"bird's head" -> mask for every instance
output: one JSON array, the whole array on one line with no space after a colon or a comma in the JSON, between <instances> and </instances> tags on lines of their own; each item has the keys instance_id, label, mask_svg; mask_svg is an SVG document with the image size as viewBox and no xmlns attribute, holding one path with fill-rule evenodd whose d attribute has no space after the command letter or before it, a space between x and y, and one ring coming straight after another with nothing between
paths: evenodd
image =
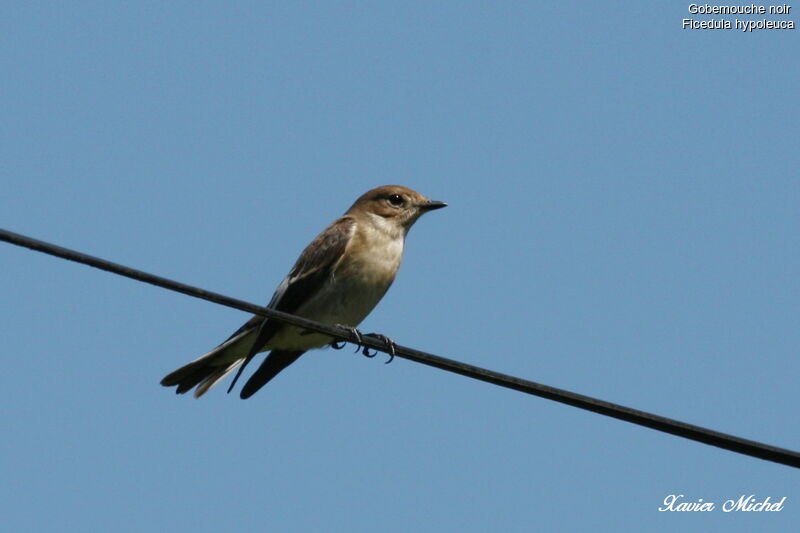
<instances>
[{"instance_id":1,"label":"bird's head","mask_svg":"<svg viewBox=\"0 0 800 533\"><path fill-rule=\"evenodd\" d=\"M351 214L358 211L380 218L385 222L407 231L420 216L427 212L447 206L444 202L431 200L419 193L406 187L397 185L386 185L371 190L359 197L347 213Z\"/></svg>"}]
</instances>

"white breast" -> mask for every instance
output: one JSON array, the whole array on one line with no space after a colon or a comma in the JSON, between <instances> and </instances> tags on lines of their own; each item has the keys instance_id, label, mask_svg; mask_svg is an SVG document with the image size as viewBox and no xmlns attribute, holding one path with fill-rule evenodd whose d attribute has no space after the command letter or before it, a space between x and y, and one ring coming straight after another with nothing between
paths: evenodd
<instances>
[{"instance_id":1,"label":"white breast","mask_svg":"<svg viewBox=\"0 0 800 533\"><path fill-rule=\"evenodd\" d=\"M310 300L296 311L298 315L325 323L345 325L355 327L367 316L382 298L394 280L402 259L404 243L404 232L397 232L393 226L388 227L377 224L361 224L356 230L348 246L344 257L337 267L330 281ZM287 349L306 349L330 343L331 339L319 334L302 335L294 328L286 328L277 334L270 346Z\"/></svg>"}]
</instances>

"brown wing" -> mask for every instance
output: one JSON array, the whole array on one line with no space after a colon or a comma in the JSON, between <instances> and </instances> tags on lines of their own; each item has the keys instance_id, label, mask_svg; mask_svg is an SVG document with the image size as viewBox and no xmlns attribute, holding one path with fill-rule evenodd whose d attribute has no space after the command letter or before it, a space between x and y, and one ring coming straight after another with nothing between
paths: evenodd
<instances>
[{"instance_id":1,"label":"brown wing","mask_svg":"<svg viewBox=\"0 0 800 533\"><path fill-rule=\"evenodd\" d=\"M301 254L291 271L281 283L269 303L268 307L289 313L295 313L299 307L315 294L326 281L342 256L352 236L356 221L348 215L336 221L319 235L315 239ZM231 384L229 391L233 388L244 368L252 359L269 341L281 326L282 322L255 316L236 332L234 336L243 330L258 327L256 338L248 354ZM252 390L251 394L266 382L257 385L248 381L248 388ZM266 365L270 356L261 364ZM280 367L279 371L288 364Z\"/></svg>"}]
</instances>

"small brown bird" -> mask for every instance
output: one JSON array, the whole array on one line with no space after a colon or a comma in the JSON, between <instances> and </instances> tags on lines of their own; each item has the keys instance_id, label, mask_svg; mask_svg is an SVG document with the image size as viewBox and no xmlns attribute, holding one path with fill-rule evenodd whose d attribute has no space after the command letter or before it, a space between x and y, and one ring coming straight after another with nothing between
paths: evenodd
<instances>
[{"instance_id":1,"label":"small brown bird","mask_svg":"<svg viewBox=\"0 0 800 533\"><path fill-rule=\"evenodd\" d=\"M433 201L405 186L389 185L370 190L357 199L347 212L316 237L302 253L292 269L277 288L268 307L331 325L340 325L354 328L372 311L391 285L400 266L406 233L422 214L448 205L439 201ZM271 351L254 374L246 382L239 395L244 399L251 396L307 350L322 347L333 342L331 337L255 315L224 342L206 354L162 378L161 384L168 387L177 386L176 392L182 394L196 387L194 395L198 398L234 370L240 368L231 389L246 365L260 352Z\"/></svg>"}]
</instances>

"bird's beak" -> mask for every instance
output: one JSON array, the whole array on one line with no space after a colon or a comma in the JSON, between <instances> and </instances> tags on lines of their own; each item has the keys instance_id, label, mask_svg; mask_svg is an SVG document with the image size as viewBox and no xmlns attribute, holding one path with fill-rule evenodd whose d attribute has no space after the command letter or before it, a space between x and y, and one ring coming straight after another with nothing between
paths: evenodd
<instances>
[{"instance_id":1,"label":"bird's beak","mask_svg":"<svg viewBox=\"0 0 800 533\"><path fill-rule=\"evenodd\" d=\"M438 201L430 200L423 203L418 204L418 206L421 210L426 212L442 208L447 206L448 204L444 202Z\"/></svg>"}]
</instances>

